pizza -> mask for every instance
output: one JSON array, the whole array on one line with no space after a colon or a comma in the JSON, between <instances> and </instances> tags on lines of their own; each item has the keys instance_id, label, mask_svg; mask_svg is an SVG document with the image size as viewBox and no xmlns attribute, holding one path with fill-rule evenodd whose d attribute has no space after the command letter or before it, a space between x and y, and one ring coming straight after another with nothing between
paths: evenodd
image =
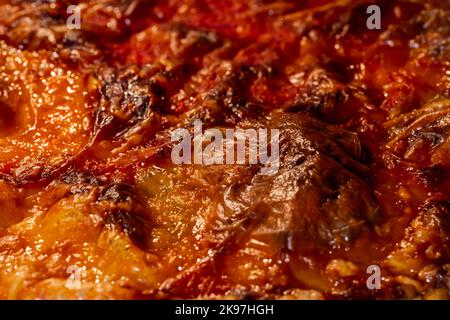
<instances>
[{"instance_id":1,"label":"pizza","mask_svg":"<svg viewBox=\"0 0 450 320\"><path fill-rule=\"evenodd\" d=\"M0 299L450 299L450 2L439 0L303 0L102 0L96 1L0 0Z\"/></svg>"}]
</instances>

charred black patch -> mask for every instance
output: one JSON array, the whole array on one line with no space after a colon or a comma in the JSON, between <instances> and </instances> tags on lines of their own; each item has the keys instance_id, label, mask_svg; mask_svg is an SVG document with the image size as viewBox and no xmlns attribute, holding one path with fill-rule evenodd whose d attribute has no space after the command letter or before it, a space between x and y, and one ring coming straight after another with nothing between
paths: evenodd
<instances>
[{"instance_id":1,"label":"charred black patch","mask_svg":"<svg viewBox=\"0 0 450 320\"><path fill-rule=\"evenodd\" d=\"M112 69L105 69L101 71L101 81L104 83L101 89L101 96L99 109L96 112L96 120L94 128L100 139L119 139L134 129L146 131L148 129L154 132L157 128L148 128L149 121L153 124L158 124L160 116L158 110L164 109L167 99L164 91L158 81L168 81L163 74L160 68L154 66L150 66L139 71L137 68L128 68L116 71Z\"/></svg>"},{"instance_id":2,"label":"charred black patch","mask_svg":"<svg viewBox=\"0 0 450 320\"><path fill-rule=\"evenodd\" d=\"M118 228L129 236L135 244L144 249L147 247L149 239L148 237L151 226L147 209L140 197L132 186L124 184L115 184L100 188L97 198L97 204L104 212L104 222L106 226L113 228Z\"/></svg>"}]
</instances>

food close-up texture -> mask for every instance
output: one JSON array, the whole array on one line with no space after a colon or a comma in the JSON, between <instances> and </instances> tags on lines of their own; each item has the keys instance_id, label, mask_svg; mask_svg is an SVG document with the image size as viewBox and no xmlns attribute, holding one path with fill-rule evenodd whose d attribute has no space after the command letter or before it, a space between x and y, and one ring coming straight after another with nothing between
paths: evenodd
<instances>
[{"instance_id":1,"label":"food close-up texture","mask_svg":"<svg viewBox=\"0 0 450 320\"><path fill-rule=\"evenodd\" d=\"M450 299L450 3L446 0L282 0L157 0L37 1L0 0L0 299L428 299ZM175 164L171 157L174 129L192 130L194 121L201 121L203 129L225 129L270 128L279 130L279 161L275 174L261 175L261 164ZM380 8L381 28L367 28L370 5ZM378 288L367 286L370 266L379 268L381 279ZM81 9L79 29L70 27L71 5ZM79 283L70 286L75 271Z\"/></svg>"}]
</instances>

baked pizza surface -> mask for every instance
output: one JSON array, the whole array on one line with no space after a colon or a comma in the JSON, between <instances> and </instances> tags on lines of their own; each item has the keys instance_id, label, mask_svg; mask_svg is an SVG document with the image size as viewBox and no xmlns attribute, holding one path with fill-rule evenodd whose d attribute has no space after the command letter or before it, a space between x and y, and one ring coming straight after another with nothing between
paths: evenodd
<instances>
[{"instance_id":1,"label":"baked pizza surface","mask_svg":"<svg viewBox=\"0 0 450 320\"><path fill-rule=\"evenodd\" d=\"M441 0L353 1L194 0L0 1L0 299L170 299L174 298L285 299L448 299L450 287L450 3ZM203 129L249 129L274 128L279 130L279 155L277 171L269 175L260 174L261 164L174 164L172 132L177 129L192 130L194 121L201 121ZM368 29L369 5L380 7L381 29ZM79 29L69 26L71 4L81 9ZM369 270L375 266L381 274L379 287L368 286Z\"/></svg>"}]
</instances>

